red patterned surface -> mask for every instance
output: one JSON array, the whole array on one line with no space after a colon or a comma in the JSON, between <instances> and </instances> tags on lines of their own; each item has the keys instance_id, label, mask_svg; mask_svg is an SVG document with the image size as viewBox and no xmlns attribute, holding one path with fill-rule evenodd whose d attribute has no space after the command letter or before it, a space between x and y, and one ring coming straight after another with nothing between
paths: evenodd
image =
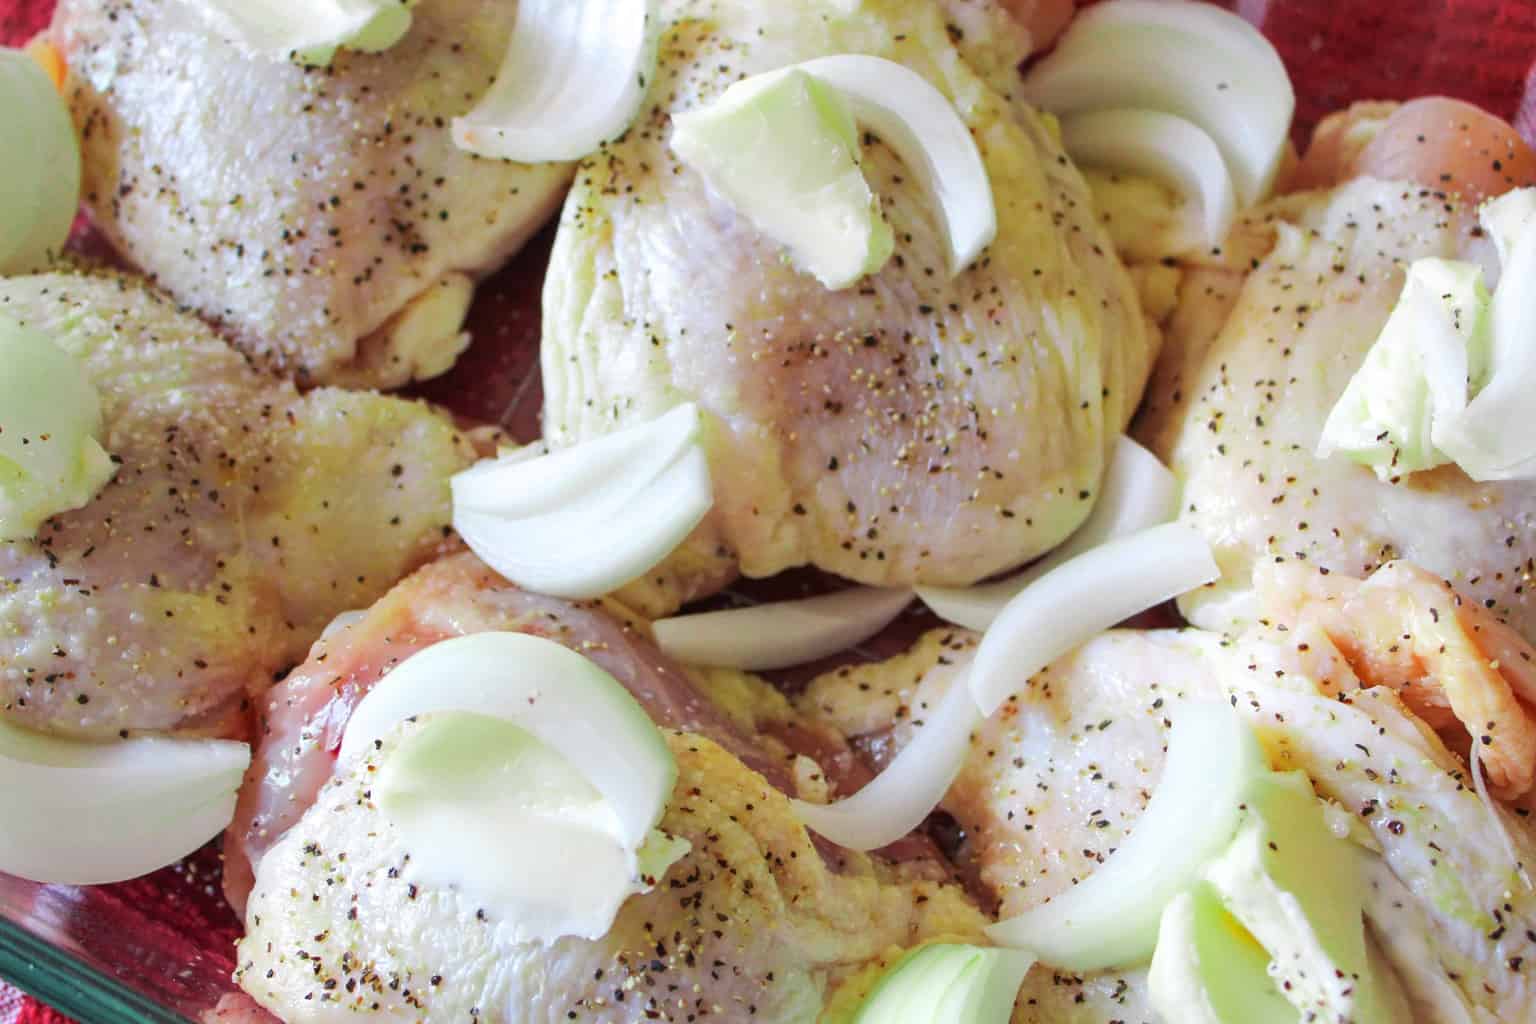
<instances>
[{"instance_id":1,"label":"red patterned surface","mask_svg":"<svg viewBox=\"0 0 1536 1024\"><path fill-rule=\"evenodd\" d=\"M1262 27L1276 44L1298 83L1298 139L1323 115L1357 98L1400 98L1439 92L1470 100L1514 120L1528 140L1536 138L1536 0L1229 0L1228 5ZM142 949L152 950L165 970L125 972L122 979L172 1005L209 1007L208 984L228 975L237 923L217 895L217 855L206 851L187 863L134 882L84 892L40 886L0 907L8 916L46 916L60 939L69 936L80 955L110 966L123 936L134 936ZM536 370L539 277L551 236L546 232L510 267L483 286L470 325L477 341L456 370L422 390L468 417L502 422L524 440L536 434L539 393ZM21 42L45 25L53 0L0 0L0 42ZM0 984L0 1024L69 1024L62 1017ZM788 592L819 584L800 576L770 583L768 591Z\"/></svg>"}]
</instances>

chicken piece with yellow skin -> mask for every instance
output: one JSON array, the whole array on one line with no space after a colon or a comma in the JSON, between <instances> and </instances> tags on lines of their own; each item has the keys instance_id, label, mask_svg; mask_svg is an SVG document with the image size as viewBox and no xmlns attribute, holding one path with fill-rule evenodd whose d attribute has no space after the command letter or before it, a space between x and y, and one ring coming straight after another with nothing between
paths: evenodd
<instances>
[{"instance_id":1,"label":"chicken piece with yellow skin","mask_svg":"<svg viewBox=\"0 0 1536 1024\"><path fill-rule=\"evenodd\" d=\"M1303 618L1293 628L1257 630L1238 638L1197 630L1110 631L1042 670L974 733L966 762L942 804L965 833L959 862L1005 917L1039 905L1090 877L1132 833L1158 782L1174 712L1186 702L1222 702L1235 707L1258 735L1274 770L1304 770L1320 796L1333 803L1330 819L1368 854L1367 923L1418 1020L1525 1020L1536 1008L1536 993L1521 968L1536 952L1536 895L1521 871L1536 855L1536 833L1517 810L1481 799L1468 765L1405 704L1392 679L1362 679L1322 627ZM908 742L951 685L962 685L978 639L966 631L941 629L895 660L823 676L803 694L801 710L836 725L862 745L891 754ZM1074 976L1040 964L1028 977L1014 1021L1156 1020L1147 1000L1145 966ZM1450 742L1465 750L1465 736L1446 730ZM1377 586L1397 588L1402 581L1389 576Z\"/></svg>"},{"instance_id":2,"label":"chicken piece with yellow skin","mask_svg":"<svg viewBox=\"0 0 1536 1024\"><path fill-rule=\"evenodd\" d=\"M944 8L934 1L871 0L855 7L816 0L764 5L735 0L673 0L650 96L627 136L583 162L564 210L544 294L544 431L554 447L581 442L694 400L704 412L716 507L680 552L625 595L656 613L718 588L738 572L757 577L806 563L870 584L966 584L1034 557L1061 541L1089 512L1109 446L1135 406L1158 342L1126 274L1094 220L1088 190L1041 118L1003 95L1012 68L978 40L952 41ZM999 234L973 265L951 278L944 229L932 199L886 145L866 134L862 151L863 170L897 238L893 259L857 285L834 293L805 273L669 149L671 114L707 103L740 77L839 52L870 54L897 61L923 75L951 100L979 146L995 200ZM1019 52L1000 40L995 53Z\"/></svg>"},{"instance_id":3,"label":"chicken piece with yellow skin","mask_svg":"<svg viewBox=\"0 0 1536 1024\"><path fill-rule=\"evenodd\" d=\"M309 383L393 387L446 372L469 340L462 330L475 279L502 264L554 213L569 178L569 165L525 165L473 156L452 143L450 121L469 110L490 85L510 38L517 5L496 0L436 0L416 6L409 34L383 54L340 51L328 68L307 68L278 56L251 53L219 36L190 0L60 0L48 36L71 68L65 91L81 136L84 198L93 221L124 257L186 305L223 327L243 350L264 364Z\"/></svg>"},{"instance_id":4,"label":"chicken piece with yellow skin","mask_svg":"<svg viewBox=\"0 0 1536 1024\"><path fill-rule=\"evenodd\" d=\"M416 887L398 871L411 851L364 794L374 779L365 768L327 783L313 809L263 857L251 898L237 976L250 995L291 1024L368 1019L523 1021L576 1019L595 1022L733 1020L815 1022L833 983L892 945L907 946L928 935L965 930L974 942L982 919L955 889L926 882L882 882L867 866L837 875L825 864L783 794L716 744L693 734L667 734L679 767L678 782L658 828L692 846L652 891L626 900L611 930L600 939L561 938L550 944L511 941L512 929L455 891Z\"/></svg>"},{"instance_id":5,"label":"chicken piece with yellow skin","mask_svg":"<svg viewBox=\"0 0 1536 1024\"><path fill-rule=\"evenodd\" d=\"M1298 176L1323 188L1281 196L1244 213L1219 252L1190 264L1135 434L1172 468L1183 484L1181 517L1211 541L1223 578L1182 598L1179 606L1196 626L1228 630L1256 620L1262 604L1254 582L1257 568L1277 562L1361 577L1398 558L1442 578L1530 640L1536 640L1536 601L1529 581L1536 561L1536 486L1529 481L1475 482L1454 464L1384 480L1340 452L1320 459L1317 446L1328 416L1376 341L1400 296L1408 263L1424 257L1481 261L1491 288L1499 270L1492 246L1477 224L1476 201L1525 180L1536 160L1503 123L1481 113L1469 140L1461 105L1454 105L1463 128L1426 136L1426 117L1447 101L1424 100L1402 106L1361 105L1326 122ZM1335 170L1345 173L1393 172L1394 180L1360 175L1341 182L1319 180ZM1417 168L1398 158L1404 150L1417 152Z\"/></svg>"},{"instance_id":6,"label":"chicken piece with yellow skin","mask_svg":"<svg viewBox=\"0 0 1536 1024\"><path fill-rule=\"evenodd\" d=\"M654 648L641 621L627 620L612 602L571 603L517 589L464 553L425 566L365 612L343 620L263 703L261 737L227 846L226 892L248 922L239 957L239 982L258 1002L291 1024L365 1018L506 1021L816 1021L831 987L879 954L939 935L980 942L981 914L958 886L815 843L794 814L787 791L803 796L825 776L793 770L803 760L741 727L761 711L789 723L794 713L771 695L741 692L767 685L744 676L712 683L737 691L727 713L703 692L707 683ZM591 659L627 688L666 736L680 772L659 828L692 846L652 891L626 900L612 929L597 940L521 941L514 925L455 889L434 887L399 870L411 852L405 837L367 795L376 777L369 764L389 758L398 736L364 762L339 766L335 755L356 703L396 665L442 639L490 629L541 635Z\"/></svg>"},{"instance_id":7,"label":"chicken piece with yellow skin","mask_svg":"<svg viewBox=\"0 0 1536 1024\"><path fill-rule=\"evenodd\" d=\"M303 653L333 615L371 601L443 544L451 512L447 479L475 456L470 443L444 416L422 403L324 388L305 393L257 372L210 329L143 284L127 277L54 274L0 280L0 314L41 332L78 360L100 397L105 429L102 443L118 464L114 478L88 504L45 521L35 537L0 543L0 711L12 723L51 732L103 740L131 730L236 731L243 703Z\"/></svg>"}]
</instances>

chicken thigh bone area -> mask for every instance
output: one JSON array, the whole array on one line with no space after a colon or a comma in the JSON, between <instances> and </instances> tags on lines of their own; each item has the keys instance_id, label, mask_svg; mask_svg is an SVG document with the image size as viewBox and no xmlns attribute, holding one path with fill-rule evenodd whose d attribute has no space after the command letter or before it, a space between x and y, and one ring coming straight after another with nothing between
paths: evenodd
<instances>
[{"instance_id":1,"label":"chicken thigh bone area","mask_svg":"<svg viewBox=\"0 0 1536 1024\"><path fill-rule=\"evenodd\" d=\"M100 399L103 447L113 455L115 475L91 501L44 521L34 536L0 544L0 713L15 725L82 738L106 739L128 730L241 731L236 717L247 698L269 687L273 673L298 660L334 615L370 602L441 547L451 515L448 477L474 457L470 443L440 413L419 402L324 388L304 393L255 371L209 328L142 284L128 277L53 274L0 280L0 316L43 334L80 365Z\"/></svg>"},{"instance_id":2,"label":"chicken thigh bone area","mask_svg":"<svg viewBox=\"0 0 1536 1024\"><path fill-rule=\"evenodd\" d=\"M1059 542L1088 514L1109 449L1137 401L1159 339L1094 216L1087 187L1041 117L994 89L1006 87L977 42L957 46L936 3L871 2L835 12L809 0L773 5L679 1L668 4L657 79L635 125L624 138L583 162L564 208L544 292L544 437L555 447L581 442L694 400L705 413L716 508L678 553L624 594L648 612L661 613L723 585L738 571L757 577L807 563L871 585L966 584L1036 556ZM862 169L898 242L885 267L849 289L832 292L793 263L668 147L670 116L708 104L740 77L843 51L884 57L918 71L952 102L980 150L997 206L998 236L969 269L951 279L942 217L930 197L888 147L867 130L860 139Z\"/></svg>"}]
</instances>

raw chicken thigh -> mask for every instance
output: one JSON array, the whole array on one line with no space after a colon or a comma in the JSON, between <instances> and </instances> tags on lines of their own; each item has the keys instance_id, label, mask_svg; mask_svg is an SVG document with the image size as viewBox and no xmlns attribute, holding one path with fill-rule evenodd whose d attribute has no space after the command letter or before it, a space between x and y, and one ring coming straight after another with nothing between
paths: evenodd
<instances>
[{"instance_id":1,"label":"raw chicken thigh","mask_svg":"<svg viewBox=\"0 0 1536 1024\"><path fill-rule=\"evenodd\" d=\"M1403 701L1414 699L1407 679L1354 674L1374 666L1357 648L1346 657L1319 628L1255 632L1236 639L1202 631L1111 631L1038 674L973 736L968 761L942 804L965 832L960 861L1005 917L1047 901L1090 876L1128 836L1148 803L1163 764L1171 715L1184 701L1231 702L1257 731L1274 769L1305 771L1362 847L1371 851L1366 919L1420 1020L1526 1020L1536 1009L1536 994L1520 967L1536 954L1536 894L1518 873L1536 854L1536 833L1523 817L1480 800L1466 765ZM900 749L950 685L961 685L976 642L975 634L947 629L929 634L909 653L883 664L827 675L811 685L800 705L877 748ZM1145 968L1077 976L1050 971L1047 963L1027 977L1015 1021L1156 1021L1147 1001ZM1453 719L1445 729L1447 739L1465 750L1467 735ZM1506 723L1530 737L1528 721Z\"/></svg>"},{"instance_id":2,"label":"raw chicken thigh","mask_svg":"<svg viewBox=\"0 0 1536 1024\"><path fill-rule=\"evenodd\" d=\"M871 584L968 583L1036 556L1062 540L1089 511L1109 446L1137 403L1158 339L1093 214L1088 190L1041 117L1003 96L1012 63L950 28L936 0L870 0L856 8L810 0L767 5L737 0L674 0L649 105L626 137L584 162L564 211L545 288L543 350L545 439L557 446L579 442L694 400L706 414L715 509L682 551L626 596L655 613L717 588L739 571L757 577L806 563ZM898 239L890 263L852 288L831 292L796 266L669 150L670 113L707 103L738 78L809 58L844 52L875 54L915 68L952 99L980 147L996 200L999 235L973 266L951 278L945 236L932 200L887 147L866 134L862 166Z\"/></svg>"},{"instance_id":3,"label":"raw chicken thigh","mask_svg":"<svg viewBox=\"0 0 1536 1024\"><path fill-rule=\"evenodd\" d=\"M121 463L114 478L89 505L45 521L36 539L0 543L0 714L32 729L102 739L130 730L239 731L230 717L279 670L299 658L333 615L374 599L443 544L451 511L446 478L474 457L470 445L446 418L422 403L324 388L306 394L255 371L211 330L141 283L126 277L51 275L0 280L0 313L44 332L81 362L102 398L106 449Z\"/></svg>"},{"instance_id":4,"label":"raw chicken thigh","mask_svg":"<svg viewBox=\"0 0 1536 1024\"><path fill-rule=\"evenodd\" d=\"M1172 467L1183 483L1183 517L1212 541L1223 578L1181 599L1181 608L1195 624L1219 630L1256 618L1255 567L1281 560L1361 576L1398 557L1440 576L1532 638L1536 638L1536 604L1527 582L1536 556L1536 486L1528 482L1476 483L1453 464L1385 481L1341 454L1322 460L1315 453L1324 422L1384 325L1402 287L1405 263L1417 258L1477 255L1470 206L1410 183L1359 178L1335 189L1283 197L1252 211L1229 239L1227 257L1238 265L1253 256L1255 268L1245 276L1233 269L1201 268L1187 276L1168 332L1169 344L1136 431Z\"/></svg>"},{"instance_id":5,"label":"raw chicken thigh","mask_svg":"<svg viewBox=\"0 0 1536 1024\"><path fill-rule=\"evenodd\" d=\"M360 1012L382 1019L513 1021L815 1021L831 982L884 952L939 933L976 937L983 919L956 886L906 879L851 853L830 868L791 811L786 762L749 740L699 693L687 674L608 609L553 600L511 588L469 555L456 555L420 570L363 616L350 619L317 644L310 659L277 688L265 708L265 732L237 816L228 875L230 896L246 909L248 933L240 945L238 979L256 1000L288 1022L356 1021ZM374 760L388 758L393 740L368 759L338 773L334 755L355 703L391 666L440 639L490 629L534 631L591 657L630 689L665 733L680 773L660 829L693 845L653 891L627 900L611 930L598 941L567 937L548 945L515 940L515 922L496 920L457 890L415 885L399 869L410 857L400 833L368 797Z\"/></svg>"},{"instance_id":6,"label":"raw chicken thigh","mask_svg":"<svg viewBox=\"0 0 1536 1024\"><path fill-rule=\"evenodd\" d=\"M246 52L216 36L189 0L61 0L49 35L70 63L67 93L82 140L85 200L94 221L123 255L181 302L222 325L246 353L305 382L391 387L444 372L469 341L460 330L476 278L504 262L553 212L570 174L564 165L529 166L474 157L453 145L448 122L469 109L489 85L504 53L517 6L500 0L434 0L418 7L410 34L383 55L340 52L330 68L313 68Z\"/></svg>"}]
</instances>

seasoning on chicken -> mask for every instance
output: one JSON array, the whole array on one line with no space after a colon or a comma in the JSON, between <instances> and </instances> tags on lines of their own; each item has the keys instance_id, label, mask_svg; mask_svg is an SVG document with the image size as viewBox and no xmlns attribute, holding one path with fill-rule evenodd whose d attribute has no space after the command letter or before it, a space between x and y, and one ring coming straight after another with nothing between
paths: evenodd
<instances>
[{"instance_id":1,"label":"seasoning on chicken","mask_svg":"<svg viewBox=\"0 0 1536 1024\"><path fill-rule=\"evenodd\" d=\"M1219 630L1255 620L1260 612L1252 581L1259 563L1283 561L1364 577L1393 559L1404 559L1442 578L1530 639L1536 639L1536 603L1528 583L1536 555L1536 487L1528 482L1476 483L1454 465L1380 481L1372 470L1341 456L1322 459L1315 454L1325 420L1377 338L1402 289L1405 263L1422 257L1472 257L1494 262L1470 205L1419 184L1363 178L1327 191L1295 193L1250 211L1229 237L1219 264L1187 275L1164 351L1134 432L1182 478L1182 517L1212 541L1223 579L1181 599L1181 608L1196 625Z\"/></svg>"},{"instance_id":2,"label":"seasoning on chicken","mask_svg":"<svg viewBox=\"0 0 1536 1024\"><path fill-rule=\"evenodd\" d=\"M872 0L849 12L805 0L773 5L675 0L648 104L627 136L583 163L565 208L546 284L543 348L545 438L558 447L598 436L691 399L707 414L716 508L680 553L625 596L656 613L718 588L738 571L757 577L807 563L870 584L965 584L1033 557L1060 542L1087 515L1111 441L1137 403L1158 336L1139 309L1133 285L1094 219L1088 189L1040 117L1005 97L996 67L976 69L954 42L939 3ZM931 197L874 133L863 133L862 168L896 236L895 254L884 269L837 293L805 274L669 150L670 114L704 104L742 76L839 51L872 53L915 68L951 99L980 147L996 202L999 235L973 266L951 279L943 230Z\"/></svg>"},{"instance_id":3,"label":"seasoning on chicken","mask_svg":"<svg viewBox=\"0 0 1536 1024\"><path fill-rule=\"evenodd\" d=\"M469 555L455 555L419 571L361 617L349 618L316 646L311 658L274 691L264 709L265 727L234 829L225 883L235 904L245 907L248 932L240 947L238 978L246 990L289 1023L356 1019L358 1012L421 1019L739 1020L813 1021L830 984L886 950L936 934L978 935L982 918L957 887L907 878L847 853L831 868L790 809L788 759L743 736L728 716L699 694L687 675L609 609L545 598L512 588ZM553 639L593 659L626 686L664 730L680 771L661 829L693 845L656 889L626 901L611 932L596 941L568 937L546 944L513 941L510 930L452 889L433 890L401 877L410 849L368 796L371 759L338 771L334 757L352 709L372 684L401 660L443 638L492 629L526 630Z\"/></svg>"},{"instance_id":4,"label":"seasoning on chicken","mask_svg":"<svg viewBox=\"0 0 1536 1024\"><path fill-rule=\"evenodd\" d=\"M222 326L245 352L305 382L392 387L445 372L468 342L461 328L476 278L504 262L552 213L570 175L563 165L528 166L477 158L454 147L449 122L470 109L492 81L510 35L517 5L489 0L439 0L419 6L409 35L383 55L343 52L325 69L246 53L217 36L187 0L60 0L49 35L67 59L72 74L65 88L82 138L84 199L94 222L125 257L181 302Z\"/></svg>"},{"instance_id":5,"label":"seasoning on chicken","mask_svg":"<svg viewBox=\"0 0 1536 1024\"><path fill-rule=\"evenodd\" d=\"M1389 688L1364 687L1325 633L1300 626L1293 630L1259 630L1237 638L1197 630L1111 631L1039 673L973 735L969 757L943 804L965 836L958 859L1003 917L1036 906L1089 877L1130 835L1158 782L1174 710L1186 702L1230 702L1258 734L1274 770L1305 770L1341 832L1371 854L1366 915L1370 933L1418 1013L1459 1011L1461 1018L1430 1015L1423 1019L1527 1019L1536 1008L1522 968L1536 952L1536 894L1520 875L1536 854L1536 832L1521 815L1480 800L1467 767ZM884 663L831 673L812 683L800 708L894 753L921 727L923 712L963 679L977 643L974 634L943 629L929 634L910 652ZM1030 973L1021 1000L1028 1020L1152 1020L1145 968L1072 975L1046 966Z\"/></svg>"},{"instance_id":6,"label":"seasoning on chicken","mask_svg":"<svg viewBox=\"0 0 1536 1024\"><path fill-rule=\"evenodd\" d=\"M127 277L51 275L0 280L0 314L40 330L81 362L101 397L107 449L120 463L114 478L89 505L45 521L37 537L0 545L0 715L33 729L104 739L132 730L243 731L237 716L249 694L269 686L273 674L299 658L333 615L370 602L442 545L451 513L447 478L474 457L470 444L443 416L422 403L324 388L306 394L255 371L211 330L141 283Z\"/></svg>"}]
</instances>

